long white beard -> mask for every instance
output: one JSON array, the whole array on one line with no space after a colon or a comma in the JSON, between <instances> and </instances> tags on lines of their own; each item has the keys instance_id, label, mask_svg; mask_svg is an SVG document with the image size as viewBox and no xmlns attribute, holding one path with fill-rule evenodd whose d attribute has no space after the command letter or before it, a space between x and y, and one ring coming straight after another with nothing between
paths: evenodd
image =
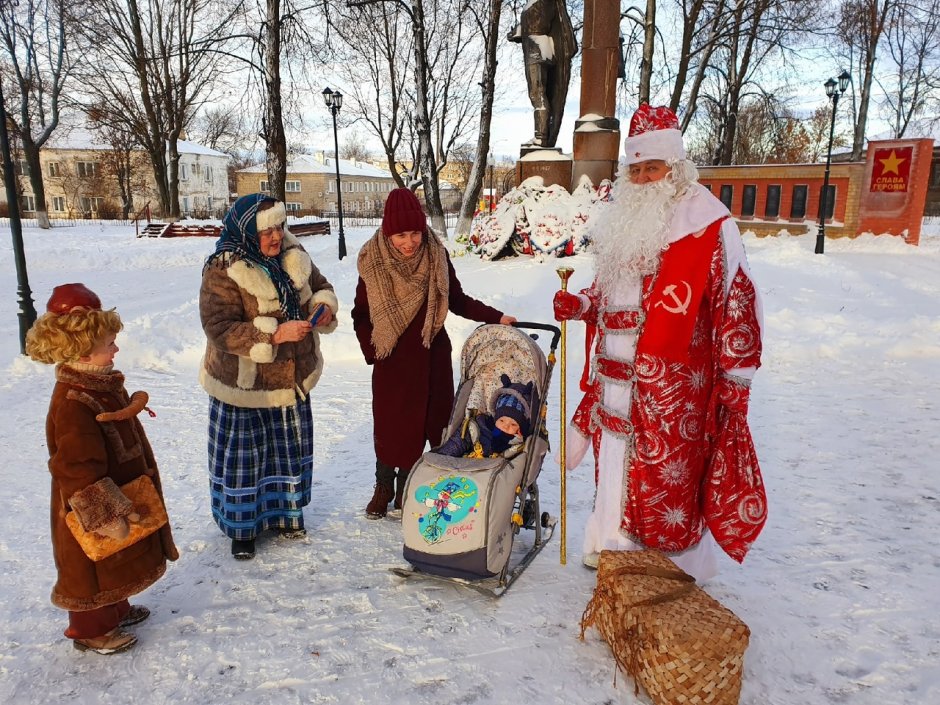
<instances>
[{"instance_id":1,"label":"long white beard","mask_svg":"<svg viewBox=\"0 0 940 705\"><path fill-rule=\"evenodd\" d=\"M639 185L631 183L625 174L615 182L611 202L599 204L591 219L590 235L594 247L596 280L602 291L609 291L625 280L636 280L657 270L662 252L668 247L669 225L678 202L677 187L670 179Z\"/></svg>"}]
</instances>

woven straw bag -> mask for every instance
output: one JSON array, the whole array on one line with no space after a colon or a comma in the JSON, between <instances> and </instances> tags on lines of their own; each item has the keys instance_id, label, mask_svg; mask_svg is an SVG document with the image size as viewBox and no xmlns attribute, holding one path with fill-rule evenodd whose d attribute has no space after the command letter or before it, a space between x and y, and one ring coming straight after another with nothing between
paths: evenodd
<instances>
[{"instance_id":1,"label":"woven straw bag","mask_svg":"<svg viewBox=\"0 0 940 705\"><path fill-rule=\"evenodd\" d=\"M595 626L610 645L619 668L635 679L635 694L643 686L655 705L736 705L739 700L742 676L743 655L749 640L749 629L737 616L695 585L693 578L679 569L670 559L656 550L637 551L603 551L600 558L595 592L582 617L581 638L588 627Z\"/></svg>"}]
</instances>

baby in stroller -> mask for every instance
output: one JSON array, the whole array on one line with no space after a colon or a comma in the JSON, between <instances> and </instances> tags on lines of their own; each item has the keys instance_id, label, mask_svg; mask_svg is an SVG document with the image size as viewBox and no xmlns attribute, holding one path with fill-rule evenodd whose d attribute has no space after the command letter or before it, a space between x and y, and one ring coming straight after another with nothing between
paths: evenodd
<instances>
[{"instance_id":1,"label":"baby in stroller","mask_svg":"<svg viewBox=\"0 0 940 705\"><path fill-rule=\"evenodd\" d=\"M435 451L439 454L454 457L485 458L501 456L511 458L523 449L525 440L530 435L530 406L529 401L532 397L533 382L512 383L508 375L502 374L500 378L502 385L495 394L494 414L469 409L462 425L456 429L450 438Z\"/></svg>"}]
</instances>

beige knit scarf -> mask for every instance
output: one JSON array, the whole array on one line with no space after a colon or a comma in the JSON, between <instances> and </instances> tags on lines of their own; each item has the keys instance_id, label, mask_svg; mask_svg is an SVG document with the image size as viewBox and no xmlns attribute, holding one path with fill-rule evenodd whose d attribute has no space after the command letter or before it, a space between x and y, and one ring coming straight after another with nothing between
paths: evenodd
<instances>
[{"instance_id":1,"label":"beige knit scarf","mask_svg":"<svg viewBox=\"0 0 940 705\"><path fill-rule=\"evenodd\" d=\"M444 324L448 311L449 283L447 251L435 233L428 228L425 232L424 242L412 256L406 258L393 247L380 228L360 250L358 258L358 271L366 287L372 326L372 339L377 359L384 359L390 355L402 334L427 299L427 310L422 329L422 341L425 348L430 348L431 342Z\"/></svg>"}]
</instances>

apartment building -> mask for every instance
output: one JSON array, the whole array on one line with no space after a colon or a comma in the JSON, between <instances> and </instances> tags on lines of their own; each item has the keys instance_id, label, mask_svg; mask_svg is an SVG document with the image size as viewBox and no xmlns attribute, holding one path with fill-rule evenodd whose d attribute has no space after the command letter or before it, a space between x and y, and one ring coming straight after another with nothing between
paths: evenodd
<instances>
[{"instance_id":1,"label":"apartment building","mask_svg":"<svg viewBox=\"0 0 940 705\"><path fill-rule=\"evenodd\" d=\"M132 197L131 217L149 204L154 215L160 215L160 203L148 155L141 149L132 149L127 160L112 147L101 142L93 133L79 129L72 129L53 136L39 154L49 218L121 218L124 200L121 189L130 190ZM193 142L179 139L179 199L181 214L185 217L220 217L229 205L228 174L229 156ZM36 199L30 183L28 166L24 159L16 159L15 169L21 195L20 202L24 217L33 217L36 209ZM5 202L5 194L0 194L0 201Z\"/></svg>"},{"instance_id":2,"label":"apartment building","mask_svg":"<svg viewBox=\"0 0 940 705\"><path fill-rule=\"evenodd\" d=\"M337 188L336 161L321 150L311 154L295 155L288 163L285 190L285 200L288 211L297 215L318 214L337 210ZM381 212L387 193L397 186L390 172L367 162L339 159L339 169L343 211L348 214ZM239 197L246 194L269 191L266 168L265 164L259 164L236 171L236 190Z\"/></svg>"}]
</instances>

